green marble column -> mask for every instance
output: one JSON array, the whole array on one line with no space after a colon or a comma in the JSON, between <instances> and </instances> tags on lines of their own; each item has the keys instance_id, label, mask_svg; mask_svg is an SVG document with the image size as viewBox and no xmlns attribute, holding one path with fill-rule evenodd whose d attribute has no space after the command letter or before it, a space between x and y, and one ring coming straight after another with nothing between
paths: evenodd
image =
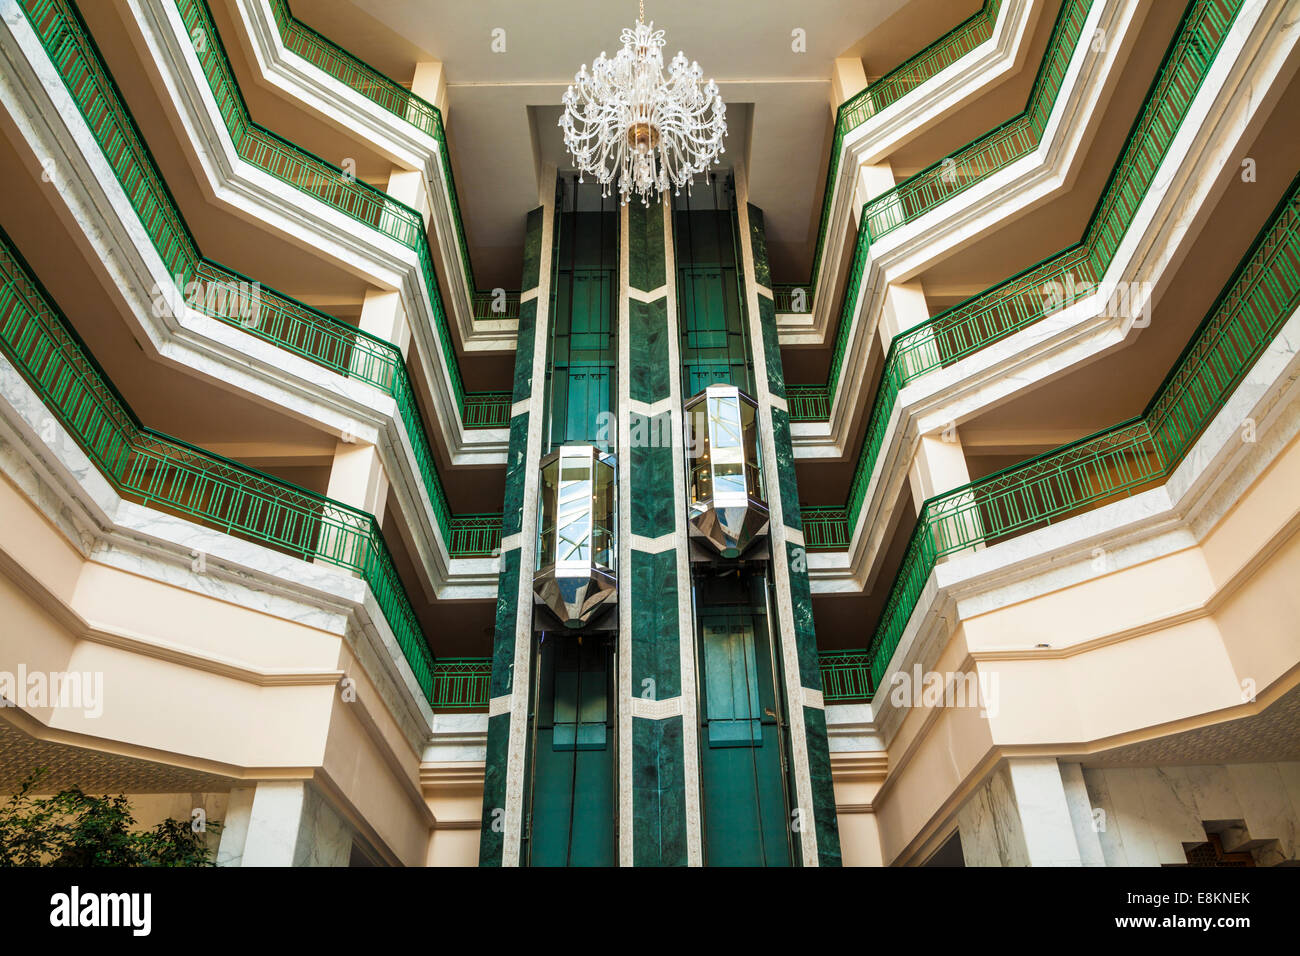
<instances>
[{"instance_id":1,"label":"green marble column","mask_svg":"<svg viewBox=\"0 0 1300 956\"><path fill-rule=\"evenodd\" d=\"M500 572L496 610L479 865L494 866L517 862L521 834L519 820L523 770L522 761L512 750L519 750L521 701L527 702L533 543L524 536L535 534L535 518L527 513L528 487L536 487L535 463L538 458L532 425L538 417L533 383L538 370L537 349L545 353L545 335L539 332L539 324L545 327L546 297L542 262L552 249L544 227L552 218L551 210L541 206L527 215L516 357L503 514ZM522 659L524 673L515 673ZM526 562L529 573L520 573Z\"/></svg>"},{"instance_id":2,"label":"green marble column","mask_svg":"<svg viewBox=\"0 0 1300 956\"><path fill-rule=\"evenodd\" d=\"M770 415L770 431L763 436L770 444L767 486L772 516L772 541L778 628L781 638L792 741L792 763L799 814L795 820L805 865L838 866L841 861L822 689L783 371L761 209L747 203L744 177L737 176L741 227L751 239L745 244L747 304L751 311L752 339L762 352L754 358L760 408Z\"/></svg>"},{"instance_id":3,"label":"green marble column","mask_svg":"<svg viewBox=\"0 0 1300 956\"><path fill-rule=\"evenodd\" d=\"M620 649L624 655L621 696L626 704L621 726L624 735L621 772L621 862L642 866L678 866L699 861L698 796L695 743L693 666L683 660L690 654L689 575L685 558L685 512L682 494L681 402L675 307L670 286L668 221L663 204L626 206L623 250L627 269L620 314L620 440L619 445L623 571L620 589Z\"/></svg>"}]
</instances>

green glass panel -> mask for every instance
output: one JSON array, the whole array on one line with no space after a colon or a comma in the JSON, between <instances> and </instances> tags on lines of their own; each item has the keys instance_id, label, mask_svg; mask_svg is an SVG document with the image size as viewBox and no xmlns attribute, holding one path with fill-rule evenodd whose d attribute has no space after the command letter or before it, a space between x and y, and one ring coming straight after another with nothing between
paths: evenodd
<instances>
[{"instance_id":1,"label":"green glass panel","mask_svg":"<svg viewBox=\"0 0 1300 956\"><path fill-rule=\"evenodd\" d=\"M779 722L775 672L766 615L761 602L763 578L749 575L744 581L732 576L728 578L696 578L696 598L702 681L700 756L706 864L717 866L789 866L792 860L787 787L783 765L784 729Z\"/></svg>"},{"instance_id":2,"label":"green glass panel","mask_svg":"<svg viewBox=\"0 0 1300 956\"><path fill-rule=\"evenodd\" d=\"M610 639L544 634L535 643L533 740L529 755L529 797L526 857L530 866L611 866L615 864L613 709L613 645Z\"/></svg>"}]
</instances>

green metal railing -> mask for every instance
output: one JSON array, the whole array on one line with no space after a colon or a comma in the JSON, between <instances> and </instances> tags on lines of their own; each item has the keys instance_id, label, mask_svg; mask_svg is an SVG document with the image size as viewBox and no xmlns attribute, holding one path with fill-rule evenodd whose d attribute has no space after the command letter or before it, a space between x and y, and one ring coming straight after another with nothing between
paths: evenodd
<instances>
[{"instance_id":1,"label":"green metal railing","mask_svg":"<svg viewBox=\"0 0 1300 956\"><path fill-rule=\"evenodd\" d=\"M20 0L24 12L115 174L152 243L179 288L256 287L255 314L232 313L217 306L208 295L190 299L193 308L339 374L368 383L393 396L411 443L421 476L445 542L450 545L458 519L451 513L436 467L423 416L420 411L399 348L202 256L157 166L76 10L65 0ZM464 408L468 427L499 427L508 420L509 393L467 393Z\"/></svg>"},{"instance_id":2,"label":"green metal railing","mask_svg":"<svg viewBox=\"0 0 1300 956\"><path fill-rule=\"evenodd\" d=\"M369 228L393 240L416 254L436 333L458 410L463 410L466 394L423 219L420 212L256 123L249 112L205 0L173 0L239 157Z\"/></svg>"},{"instance_id":3,"label":"green metal railing","mask_svg":"<svg viewBox=\"0 0 1300 956\"><path fill-rule=\"evenodd\" d=\"M473 302L474 317L481 320L498 319L519 319L520 290L500 290L504 295L498 295L497 290L482 290L474 293Z\"/></svg>"},{"instance_id":4,"label":"green metal railing","mask_svg":"<svg viewBox=\"0 0 1300 956\"><path fill-rule=\"evenodd\" d=\"M825 704L861 701L869 701L873 695L870 680L870 660L865 649L819 652L819 662L823 692L823 699Z\"/></svg>"},{"instance_id":5,"label":"green metal railing","mask_svg":"<svg viewBox=\"0 0 1300 956\"><path fill-rule=\"evenodd\" d=\"M439 659L434 668L433 692L431 702L434 710L454 710L487 709L489 700L492 658Z\"/></svg>"},{"instance_id":6,"label":"green metal railing","mask_svg":"<svg viewBox=\"0 0 1300 956\"><path fill-rule=\"evenodd\" d=\"M826 420L829 416L830 406L829 397L824 387L801 385L786 385L786 396L792 421Z\"/></svg>"},{"instance_id":7,"label":"green metal railing","mask_svg":"<svg viewBox=\"0 0 1300 956\"><path fill-rule=\"evenodd\" d=\"M899 391L928 372L953 363L1033 323L1085 295L1102 278L1173 139L1243 0L1193 0L1185 13L1080 242L895 337L888 350L845 508L848 530L856 523ZM836 546L848 547L847 537Z\"/></svg>"},{"instance_id":8,"label":"green metal railing","mask_svg":"<svg viewBox=\"0 0 1300 956\"><path fill-rule=\"evenodd\" d=\"M293 16L286 0L267 0L284 47L373 102L395 117L416 127L438 143L438 156L446 185L446 196L455 226L460 256L468 288L473 292L476 288L460 206L449 156L441 112L437 107L343 48ZM502 318L498 314L482 313L476 307L474 318Z\"/></svg>"},{"instance_id":9,"label":"green metal railing","mask_svg":"<svg viewBox=\"0 0 1300 956\"><path fill-rule=\"evenodd\" d=\"M808 289L808 308L811 312L812 294L819 277L829 223L835 183L846 137L863 123L991 38L1003 0L986 0L981 9L946 34L881 77L842 104L837 110L834 134L823 191L823 205L810 280L802 285Z\"/></svg>"},{"instance_id":10,"label":"green metal railing","mask_svg":"<svg viewBox=\"0 0 1300 956\"><path fill-rule=\"evenodd\" d=\"M1298 175L1142 415L924 502L868 651L873 689L881 679L938 559L1038 529L1148 488L1168 478L1300 304L1300 179Z\"/></svg>"},{"instance_id":11,"label":"green metal railing","mask_svg":"<svg viewBox=\"0 0 1300 956\"><path fill-rule=\"evenodd\" d=\"M1040 142L1078 44L1092 42L1081 34L1094 0L1063 0L1024 111L864 204L826 384L800 386L807 390L822 389L826 396L819 404L828 408L824 420L837 389L850 335L857 321L862 277L872 242L928 212L1034 150Z\"/></svg>"},{"instance_id":12,"label":"green metal railing","mask_svg":"<svg viewBox=\"0 0 1300 956\"><path fill-rule=\"evenodd\" d=\"M1063 0L1053 31L1024 109L1020 114L977 138L952 154L911 176L886 193L874 198L865 205L864 219L871 238L877 239L899 226L916 218L1036 148L1046 127L1093 4L1091 0Z\"/></svg>"},{"instance_id":13,"label":"green metal railing","mask_svg":"<svg viewBox=\"0 0 1300 956\"><path fill-rule=\"evenodd\" d=\"M89 354L4 234L0 231L0 348L119 493L130 499L307 560L323 561L359 574L369 586L424 694L433 699L433 658L376 520L366 513L143 426Z\"/></svg>"}]
</instances>

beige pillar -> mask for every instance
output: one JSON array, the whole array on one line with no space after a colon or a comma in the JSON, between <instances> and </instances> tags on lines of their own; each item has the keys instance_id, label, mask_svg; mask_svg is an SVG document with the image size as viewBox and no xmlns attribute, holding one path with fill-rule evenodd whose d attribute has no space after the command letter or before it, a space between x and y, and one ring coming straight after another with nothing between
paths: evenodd
<instances>
[{"instance_id":1,"label":"beige pillar","mask_svg":"<svg viewBox=\"0 0 1300 956\"><path fill-rule=\"evenodd\" d=\"M389 483L376 447L368 443L339 441L336 445L326 496L373 515L379 522L383 520Z\"/></svg>"},{"instance_id":2,"label":"beige pillar","mask_svg":"<svg viewBox=\"0 0 1300 956\"><path fill-rule=\"evenodd\" d=\"M919 509L926 500L969 484L971 479L956 423L947 426L940 433L921 436L908 473L909 482L915 505ZM941 519L945 528L944 538L948 543L964 542L975 550L983 547L984 521L973 497L968 494L960 497L959 501L945 503Z\"/></svg>"},{"instance_id":3,"label":"beige pillar","mask_svg":"<svg viewBox=\"0 0 1300 956\"><path fill-rule=\"evenodd\" d=\"M925 500L969 483L970 478L962 445L956 426L952 425L939 433L921 436L909 472L909 480L915 501L918 505Z\"/></svg>"},{"instance_id":4,"label":"beige pillar","mask_svg":"<svg viewBox=\"0 0 1300 956\"><path fill-rule=\"evenodd\" d=\"M831 75L831 106L832 114L845 101L855 95L867 86L864 64L860 58L852 57L844 57L833 60Z\"/></svg>"},{"instance_id":5,"label":"beige pillar","mask_svg":"<svg viewBox=\"0 0 1300 956\"><path fill-rule=\"evenodd\" d=\"M362 330L397 346L404 356L408 352L411 335L410 327L398 292L375 289L368 289L364 297L359 325ZM354 363L364 360L365 352L354 355Z\"/></svg>"},{"instance_id":6,"label":"beige pillar","mask_svg":"<svg viewBox=\"0 0 1300 956\"><path fill-rule=\"evenodd\" d=\"M445 69L440 61L426 61L417 63L411 85L412 92L439 109L445 129L449 121L449 101Z\"/></svg>"}]
</instances>

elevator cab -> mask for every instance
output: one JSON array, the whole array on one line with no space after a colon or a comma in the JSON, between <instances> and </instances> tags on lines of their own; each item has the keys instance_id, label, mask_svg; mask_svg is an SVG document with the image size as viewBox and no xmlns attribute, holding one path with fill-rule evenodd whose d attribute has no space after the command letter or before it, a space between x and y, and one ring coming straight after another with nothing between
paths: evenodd
<instances>
[{"instance_id":1,"label":"elevator cab","mask_svg":"<svg viewBox=\"0 0 1300 956\"><path fill-rule=\"evenodd\" d=\"M760 411L755 395L753 338L747 313L734 190L730 175L722 172L674 199L673 212L686 472L685 495L688 526L697 685L698 740L704 863L713 866L791 866L799 857L789 756L790 745L780 644L773 611L768 509L763 469Z\"/></svg>"},{"instance_id":2,"label":"elevator cab","mask_svg":"<svg viewBox=\"0 0 1300 956\"><path fill-rule=\"evenodd\" d=\"M558 178L546 354L541 456L539 470L529 678L529 706L524 774L525 808L520 860L528 866L611 866L617 864L616 729L615 685L619 595L616 429L610 427L616 393L616 298L618 290L618 217L616 200L601 198L599 186L568 176Z\"/></svg>"}]
</instances>

